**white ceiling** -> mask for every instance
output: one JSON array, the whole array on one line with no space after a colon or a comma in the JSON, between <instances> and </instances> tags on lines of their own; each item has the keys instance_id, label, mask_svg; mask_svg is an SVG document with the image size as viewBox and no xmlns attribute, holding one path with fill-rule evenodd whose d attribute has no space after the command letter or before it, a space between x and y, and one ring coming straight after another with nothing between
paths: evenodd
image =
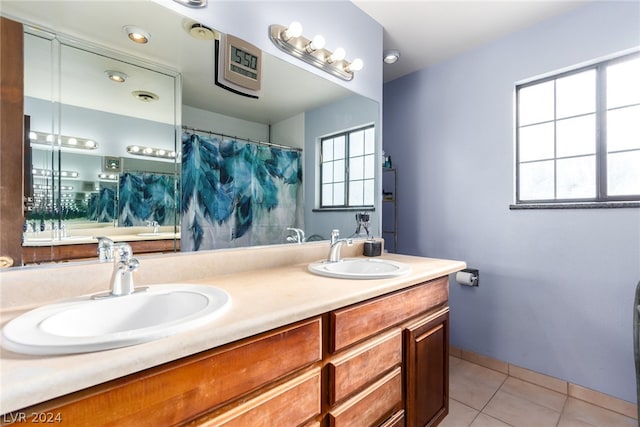
<instances>
[{"instance_id":1,"label":"white ceiling","mask_svg":"<svg viewBox=\"0 0 640 427\"><path fill-rule=\"evenodd\" d=\"M386 82L429 66L533 24L583 5L590 0L558 0L554 1L534 0L506 0L496 1L474 0L415 0L411 1L399 0L352 0L354 4L381 24L384 28L383 49L398 49L401 53L400 60L394 64L384 64L384 81Z\"/></svg>"}]
</instances>

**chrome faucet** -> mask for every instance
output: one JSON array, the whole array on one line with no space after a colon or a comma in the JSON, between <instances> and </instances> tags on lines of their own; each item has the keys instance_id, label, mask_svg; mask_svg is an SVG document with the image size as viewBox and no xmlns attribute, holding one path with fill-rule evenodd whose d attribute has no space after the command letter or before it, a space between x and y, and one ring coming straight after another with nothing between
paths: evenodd
<instances>
[{"instance_id":1,"label":"chrome faucet","mask_svg":"<svg viewBox=\"0 0 640 427\"><path fill-rule=\"evenodd\" d=\"M139 260L133 257L133 252L130 245L123 242L113 244L114 248L114 268L111 279L111 296L118 296L129 295L135 291L133 280L133 272L136 271L139 266Z\"/></svg>"},{"instance_id":2,"label":"chrome faucet","mask_svg":"<svg viewBox=\"0 0 640 427\"><path fill-rule=\"evenodd\" d=\"M351 246L354 240L350 239L339 239L339 230L335 229L331 233L330 250L329 255L327 261L332 263L340 261L340 253L342 245L345 243L349 246Z\"/></svg>"},{"instance_id":3,"label":"chrome faucet","mask_svg":"<svg viewBox=\"0 0 640 427\"><path fill-rule=\"evenodd\" d=\"M135 292L143 291L147 289L146 287L136 289L133 280L133 272L137 270L139 266L139 260L133 257L133 253L130 245L124 242L114 243L109 238L101 238L101 242L105 242L105 246L110 246L112 259L114 263L114 267L111 278L111 288L110 292L92 296L95 299L99 299L111 297L115 297L129 295Z\"/></svg>"},{"instance_id":4,"label":"chrome faucet","mask_svg":"<svg viewBox=\"0 0 640 427\"><path fill-rule=\"evenodd\" d=\"M147 226L152 227L153 227L153 233L156 233L156 235L159 231L159 223L156 221L147 221Z\"/></svg>"},{"instance_id":5,"label":"chrome faucet","mask_svg":"<svg viewBox=\"0 0 640 427\"><path fill-rule=\"evenodd\" d=\"M113 253L114 242L110 239L106 237L97 237L98 241L98 246L97 251L99 258L99 262L105 262L112 261L114 256Z\"/></svg>"},{"instance_id":6,"label":"chrome faucet","mask_svg":"<svg viewBox=\"0 0 640 427\"><path fill-rule=\"evenodd\" d=\"M294 228L288 227L287 230L295 232L295 236L287 236L286 240L289 242L300 244L305 241L305 234L303 230L298 228Z\"/></svg>"}]
</instances>

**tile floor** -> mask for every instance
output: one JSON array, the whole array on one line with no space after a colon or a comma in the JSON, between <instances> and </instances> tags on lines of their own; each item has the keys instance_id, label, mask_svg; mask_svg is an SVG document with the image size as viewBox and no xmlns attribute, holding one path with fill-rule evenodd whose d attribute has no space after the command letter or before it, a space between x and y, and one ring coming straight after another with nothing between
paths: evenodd
<instances>
[{"instance_id":1,"label":"tile floor","mask_svg":"<svg viewBox=\"0 0 640 427\"><path fill-rule=\"evenodd\" d=\"M439 427L548 427L639 427L636 420L551 390L511 377L507 375L455 357L450 357L450 403L449 414Z\"/></svg>"}]
</instances>

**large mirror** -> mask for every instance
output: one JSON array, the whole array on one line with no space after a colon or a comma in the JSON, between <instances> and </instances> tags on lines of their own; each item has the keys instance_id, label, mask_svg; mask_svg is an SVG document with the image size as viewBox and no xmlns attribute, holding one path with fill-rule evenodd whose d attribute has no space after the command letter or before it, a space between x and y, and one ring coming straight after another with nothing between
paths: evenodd
<instances>
[{"instance_id":1,"label":"large mirror","mask_svg":"<svg viewBox=\"0 0 640 427\"><path fill-rule=\"evenodd\" d=\"M27 24L25 38L25 114L29 116L35 206L25 226L32 245L80 244L84 238L102 235L124 239L172 241L172 249L194 250L288 242L293 233L286 228L303 227L307 236L326 237L331 228L341 228L345 235L356 229L355 211L314 212L316 196L315 142L319 137L373 123L379 139L379 105L323 78L267 54L263 55L262 89L258 100L240 96L213 85L214 41L192 29L196 23L150 1L120 3L60 1L3 1L3 15ZM217 150L230 149L242 153L252 150L272 164L283 164L297 156L303 183L295 191L296 205L287 207L287 215L275 211L278 221L266 226L256 218L272 213L273 208L265 205L263 214L254 211L251 218L262 233L245 233L241 209L230 221L220 221L220 213L203 216L185 209L181 192L185 157L182 141L194 135L200 144L217 143ZM122 31L124 26L133 24L151 33L151 42L144 45L133 44ZM141 208L139 198L144 192L152 202ZM375 220L369 232L379 236ZM124 82L112 81L120 72ZM57 236L57 242L46 241Z\"/></svg>"}]
</instances>

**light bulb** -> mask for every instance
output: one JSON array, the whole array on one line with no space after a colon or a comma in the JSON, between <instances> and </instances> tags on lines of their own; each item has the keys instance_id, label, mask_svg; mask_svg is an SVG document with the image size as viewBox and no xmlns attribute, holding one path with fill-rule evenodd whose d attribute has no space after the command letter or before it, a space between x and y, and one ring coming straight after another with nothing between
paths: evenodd
<instances>
[{"instance_id":1,"label":"light bulb","mask_svg":"<svg viewBox=\"0 0 640 427\"><path fill-rule=\"evenodd\" d=\"M328 59L327 62L331 63L336 61L340 61L345 58L346 54L345 50L339 46Z\"/></svg>"},{"instance_id":2,"label":"light bulb","mask_svg":"<svg viewBox=\"0 0 640 427\"><path fill-rule=\"evenodd\" d=\"M314 37L311 42L307 45L306 50L310 53L316 50L321 49L325 46L325 38L321 35L319 34L315 36Z\"/></svg>"},{"instance_id":3,"label":"light bulb","mask_svg":"<svg viewBox=\"0 0 640 427\"><path fill-rule=\"evenodd\" d=\"M302 34L302 30L303 32L302 26L299 22L295 21L293 21L286 30L283 31L282 36L285 41L287 41L291 38L296 37L300 37Z\"/></svg>"},{"instance_id":4,"label":"light bulb","mask_svg":"<svg viewBox=\"0 0 640 427\"><path fill-rule=\"evenodd\" d=\"M363 67L363 62L360 58L356 58L346 67L347 71L353 72L356 71L360 71Z\"/></svg>"}]
</instances>

